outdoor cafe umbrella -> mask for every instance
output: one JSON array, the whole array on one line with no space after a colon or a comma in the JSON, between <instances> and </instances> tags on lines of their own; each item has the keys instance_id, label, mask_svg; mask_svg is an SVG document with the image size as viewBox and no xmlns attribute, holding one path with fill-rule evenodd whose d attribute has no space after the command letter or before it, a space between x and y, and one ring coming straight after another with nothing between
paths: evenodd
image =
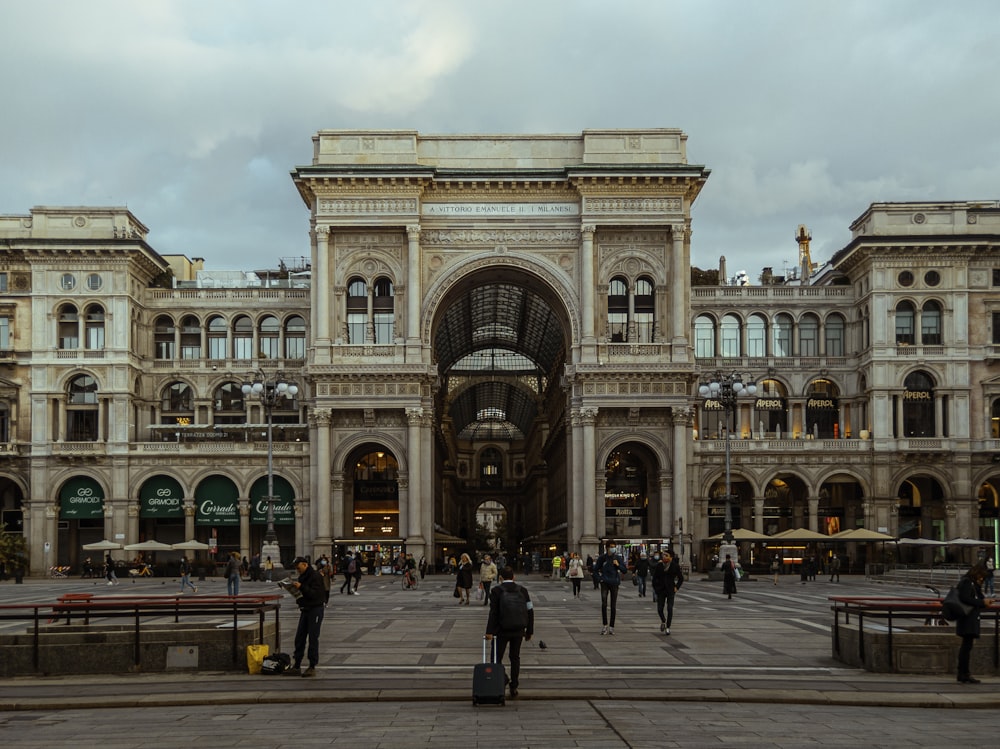
<instances>
[{"instance_id":1,"label":"outdoor cafe umbrella","mask_svg":"<svg viewBox=\"0 0 1000 749\"><path fill-rule=\"evenodd\" d=\"M773 540L792 541L830 541L832 537L806 528L792 528L769 537Z\"/></svg>"},{"instance_id":2,"label":"outdoor cafe umbrella","mask_svg":"<svg viewBox=\"0 0 1000 749\"><path fill-rule=\"evenodd\" d=\"M932 546L936 547L945 545L945 542L930 539L920 538L900 538L895 542L899 545L924 546Z\"/></svg>"},{"instance_id":3,"label":"outdoor cafe umbrella","mask_svg":"<svg viewBox=\"0 0 1000 749\"><path fill-rule=\"evenodd\" d=\"M167 551L172 550L171 545L163 543L153 540L127 545L123 548L128 551L148 551L152 552L159 551Z\"/></svg>"},{"instance_id":4,"label":"outdoor cafe umbrella","mask_svg":"<svg viewBox=\"0 0 1000 749\"><path fill-rule=\"evenodd\" d=\"M734 541L768 541L771 537L763 534L757 533L748 529L739 528L731 530L732 536ZM712 541L720 541L724 539L725 533L720 533L709 537L705 540Z\"/></svg>"},{"instance_id":5,"label":"outdoor cafe umbrella","mask_svg":"<svg viewBox=\"0 0 1000 749\"><path fill-rule=\"evenodd\" d=\"M210 548L208 544L192 539L184 542L171 545L170 549L177 550L192 550L190 551L206 550Z\"/></svg>"},{"instance_id":6,"label":"outdoor cafe umbrella","mask_svg":"<svg viewBox=\"0 0 1000 749\"><path fill-rule=\"evenodd\" d=\"M942 543L945 545L952 546L978 547L983 546L991 546L994 544L990 541L985 541L962 537L958 537Z\"/></svg>"},{"instance_id":7,"label":"outdoor cafe umbrella","mask_svg":"<svg viewBox=\"0 0 1000 749\"><path fill-rule=\"evenodd\" d=\"M857 528L840 532L829 537L830 539L840 541L870 542L881 541L896 541L895 537L890 535L881 533L863 528Z\"/></svg>"},{"instance_id":8,"label":"outdoor cafe umbrella","mask_svg":"<svg viewBox=\"0 0 1000 749\"><path fill-rule=\"evenodd\" d=\"M103 541L85 544L81 547L87 551L103 551L118 550L122 548L122 544L107 540L101 540Z\"/></svg>"}]
</instances>

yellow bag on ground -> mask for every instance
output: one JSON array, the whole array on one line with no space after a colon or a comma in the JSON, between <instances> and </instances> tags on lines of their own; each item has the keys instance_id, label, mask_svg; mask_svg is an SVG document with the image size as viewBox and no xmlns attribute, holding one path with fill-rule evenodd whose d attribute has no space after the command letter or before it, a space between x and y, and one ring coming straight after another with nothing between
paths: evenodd
<instances>
[{"instance_id":1,"label":"yellow bag on ground","mask_svg":"<svg viewBox=\"0 0 1000 749\"><path fill-rule=\"evenodd\" d=\"M260 674L263 661L269 654L269 645L265 644L252 644L247 646L246 652L247 656L247 662L249 674L253 675Z\"/></svg>"}]
</instances>

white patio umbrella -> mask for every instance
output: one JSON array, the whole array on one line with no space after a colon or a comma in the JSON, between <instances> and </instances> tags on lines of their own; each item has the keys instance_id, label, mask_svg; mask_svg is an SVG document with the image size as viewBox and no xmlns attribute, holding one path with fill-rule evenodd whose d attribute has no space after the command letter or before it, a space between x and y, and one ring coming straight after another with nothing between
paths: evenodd
<instances>
[{"instance_id":1,"label":"white patio umbrella","mask_svg":"<svg viewBox=\"0 0 1000 749\"><path fill-rule=\"evenodd\" d=\"M127 545L123 548L128 551L165 551L172 550L172 546L153 540Z\"/></svg>"},{"instance_id":2,"label":"white patio umbrella","mask_svg":"<svg viewBox=\"0 0 1000 749\"><path fill-rule=\"evenodd\" d=\"M170 549L177 550L190 550L194 551L201 550L206 550L210 548L208 544L191 539L183 542L171 545Z\"/></svg>"},{"instance_id":3,"label":"white patio umbrella","mask_svg":"<svg viewBox=\"0 0 1000 749\"><path fill-rule=\"evenodd\" d=\"M772 537L747 529L737 528L731 530L734 541L768 541ZM724 537L724 533L720 533L709 537L704 540L713 541L721 541Z\"/></svg>"},{"instance_id":4,"label":"white patio umbrella","mask_svg":"<svg viewBox=\"0 0 1000 749\"><path fill-rule=\"evenodd\" d=\"M945 542L931 539L919 538L900 538L895 542L900 545L921 546L934 546L934 547L946 545Z\"/></svg>"},{"instance_id":5,"label":"white patio umbrella","mask_svg":"<svg viewBox=\"0 0 1000 749\"><path fill-rule=\"evenodd\" d=\"M122 548L122 544L107 540L103 540L101 541L82 545L82 549L89 551L101 551L118 550Z\"/></svg>"},{"instance_id":6,"label":"white patio umbrella","mask_svg":"<svg viewBox=\"0 0 1000 749\"><path fill-rule=\"evenodd\" d=\"M966 546L971 547L992 546L992 542L962 537L959 537L942 543L949 546Z\"/></svg>"},{"instance_id":7,"label":"white patio umbrella","mask_svg":"<svg viewBox=\"0 0 1000 749\"><path fill-rule=\"evenodd\" d=\"M794 528L772 535L770 539L793 541L820 541L825 542L830 541L832 537L806 528Z\"/></svg>"}]
</instances>

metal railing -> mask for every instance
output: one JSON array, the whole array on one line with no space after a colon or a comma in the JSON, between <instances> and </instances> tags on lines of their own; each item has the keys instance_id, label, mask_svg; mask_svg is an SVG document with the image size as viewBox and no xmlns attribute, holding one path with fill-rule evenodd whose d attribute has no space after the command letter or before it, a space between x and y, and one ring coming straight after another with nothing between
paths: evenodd
<instances>
[{"instance_id":1,"label":"metal railing","mask_svg":"<svg viewBox=\"0 0 1000 749\"><path fill-rule=\"evenodd\" d=\"M171 596L135 596L111 599L92 596L88 594L66 594L55 602L8 604L0 604L0 621L23 621L30 624L32 637L32 662L35 670L39 670L43 622L47 626L63 620L68 625L76 621L86 626L91 626L91 620L131 618L133 623L134 664L141 667L142 620L172 614L175 623L180 623L182 617L211 616L232 616L232 658L235 665L239 659L239 620L241 616L253 615L258 618L257 641L263 644L266 614L274 611L275 649L280 652L280 595L183 597L179 594Z\"/></svg>"},{"instance_id":2,"label":"metal railing","mask_svg":"<svg viewBox=\"0 0 1000 749\"><path fill-rule=\"evenodd\" d=\"M884 621L887 629L887 656L889 664L893 664L893 645L894 621L922 620L925 625L942 619L941 597L916 598L835 596L828 599L832 602L831 609L834 613L833 633L834 651L839 655L841 651L840 633L841 617L844 625L850 625L852 615L857 619L858 639L858 656L861 663L865 663L865 619ZM982 617L993 620L992 644L992 660L994 668L1000 667L1000 606L995 605L980 611Z\"/></svg>"}]
</instances>

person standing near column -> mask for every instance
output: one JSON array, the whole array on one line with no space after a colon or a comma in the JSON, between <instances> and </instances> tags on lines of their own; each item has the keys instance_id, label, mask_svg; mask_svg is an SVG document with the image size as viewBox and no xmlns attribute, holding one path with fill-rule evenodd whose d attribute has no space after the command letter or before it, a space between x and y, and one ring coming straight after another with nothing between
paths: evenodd
<instances>
[{"instance_id":1,"label":"person standing near column","mask_svg":"<svg viewBox=\"0 0 1000 749\"><path fill-rule=\"evenodd\" d=\"M595 576L599 578L601 593L602 629L601 635L614 635L614 630L616 615L617 600L622 578L622 573L625 568L625 563L614 542L607 542L604 553L598 557L595 563ZM608 607L610 597L610 622L609 624Z\"/></svg>"}]
</instances>

